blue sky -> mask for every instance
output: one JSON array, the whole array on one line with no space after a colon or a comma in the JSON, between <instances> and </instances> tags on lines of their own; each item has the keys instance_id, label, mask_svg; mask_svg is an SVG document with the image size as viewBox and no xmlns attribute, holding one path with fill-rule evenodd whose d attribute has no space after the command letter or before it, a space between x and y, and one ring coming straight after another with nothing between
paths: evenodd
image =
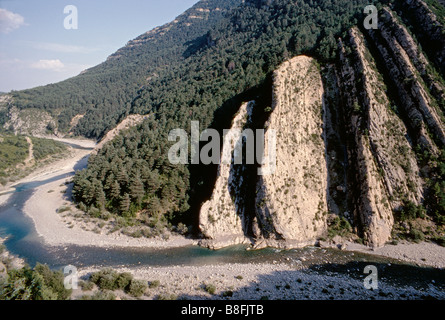
<instances>
[{"instance_id":1,"label":"blue sky","mask_svg":"<svg viewBox=\"0 0 445 320\"><path fill-rule=\"evenodd\" d=\"M124 45L130 40L155 27L171 21L199 0L0 0L0 92L8 92L12 90L19 90L57 82L79 74L81 71L105 61L108 56ZM64 22L68 15L64 13L64 8L69 5L74 5L78 12L78 30L65 30Z\"/></svg>"}]
</instances>

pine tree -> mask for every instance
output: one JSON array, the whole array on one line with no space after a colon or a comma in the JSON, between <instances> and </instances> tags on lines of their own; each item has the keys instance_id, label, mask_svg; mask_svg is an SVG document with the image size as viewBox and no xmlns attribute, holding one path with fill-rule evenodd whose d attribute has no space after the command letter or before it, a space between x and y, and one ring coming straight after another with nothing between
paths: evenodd
<instances>
[{"instance_id":1,"label":"pine tree","mask_svg":"<svg viewBox=\"0 0 445 320\"><path fill-rule=\"evenodd\" d=\"M125 193L123 197L121 199L120 205L119 210L120 208L121 213L127 213L129 211L130 207L131 201L130 197L128 193Z\"/></svg>"},{"instance_id":2,"label":"pine tree","mask_svg":"<svg viewBox=\"0 0 445 320\"><path fill-rule=\"evenodd\" d=\"M110 193L110 198L113 200L119 200L121 196L121 190L120 185L116 180L112 183Z\"/></svg>"},{"instance_id":3,"label":"pine tree","mask_svg":"<svg viewBox=\"0 0 445 320\"><path fill-rule=\"evenodd\" d=\"M130 186L130 190L131 198L134 199L137 204L140 205L145 194L144 187L144 186L139 176L136 176L135 178L131 180Z\"/></svg>"}]
</instances>

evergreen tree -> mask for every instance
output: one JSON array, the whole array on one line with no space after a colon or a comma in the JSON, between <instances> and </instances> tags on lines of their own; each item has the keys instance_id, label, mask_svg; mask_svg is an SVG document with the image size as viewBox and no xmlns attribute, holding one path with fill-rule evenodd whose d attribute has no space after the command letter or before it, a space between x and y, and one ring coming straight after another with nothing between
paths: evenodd
<instances>
[{"instance_id":1,"label":"evergreen tree","mask_svg":"<svg viewBox=\"0 0 445 320\"><path fill-rule=\"evenodd\" d=\"M120 207L119 208L121 213L125 214L126 213L129 211L131 203L131 201L130 197L128 193L125 193L121 199L120 203Z\"/></svg>"}]
</instances>

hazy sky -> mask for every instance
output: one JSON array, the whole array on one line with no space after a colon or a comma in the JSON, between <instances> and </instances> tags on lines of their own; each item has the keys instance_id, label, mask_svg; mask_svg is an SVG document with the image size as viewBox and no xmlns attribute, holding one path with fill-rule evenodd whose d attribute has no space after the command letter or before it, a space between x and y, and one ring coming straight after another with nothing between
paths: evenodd
<instances>
[{"instance_id":1,"label":"hazy sky","mask_svg":"<svg viewBox=\"0 0 445 320\"><path fill-rule=\"evenodd\" d=\"M155 27L171 21L199 0L0 0L0 92L8 92L12 90L19 90L57 82L79 74L83 70L105 61L108 56L124 45L130 40ZM78 29L66 29L64 23L69 17L69 13L64 13L64 8L69 5L73 5L77 8L78 20Z\"/></svg>"}]
</instances>

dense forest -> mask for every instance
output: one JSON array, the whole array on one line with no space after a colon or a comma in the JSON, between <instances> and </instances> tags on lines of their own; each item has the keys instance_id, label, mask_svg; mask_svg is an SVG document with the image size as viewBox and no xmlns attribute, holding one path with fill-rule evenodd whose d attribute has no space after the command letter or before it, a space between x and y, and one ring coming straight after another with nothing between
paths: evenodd
<instances>
[{"instance_id":1,"label":"dense forest","mask_svg":"<svg viewBox=\"0 0 445 320\"><path fill-rule=\"evenodd\" d=\"M50 112L57 121L58 132L65 133L70 129L70 123L73 117L80 114L84 116L74 130L74 134L92 138L99 138L114 127L130 109L132 100L140 88L150 84L150 78L156 78L159 71L167 68L171 65L180 64L184 59L183 54L189 43L206 32L210 26L220 19L228 9L239 4L242 0L214 0L200 2L180 16L173 22L151 32L146 33L137 38L108 58L106 62L85 71L78 76L62 82L28 90L11 92L14 100L14 105L21 109L32 108L42 109ZM5 122L1 119L7 114L0 114L0 124ZM194 16L201 16L202 18L190 18Z\"/></svg>"},{"instance_id":2,"label":"dense forest","mask_svg":"<svg viewBox=\"0 0 445 320\"><path fill-rule=\"evenodd\" d=\"M202 130L210 126L219 129L227 127L241 102L256 98L265 98L264 104L258 104L258 108L267 109L268 82L272 71L282 62L296 54L310 54L324 61L333 61L336 56L336 37L349 27L356 24L367 2L362 0L346 1L279 0L274 2L248 1L221 20L206 33L192 41L183 53L185 59L179 63L171 63L168 68L158 71L158 76L151 80L151 84L142 89L131 105L131 113L149 114L150 118L141 125L126 132L105 146L98 155L91 158L87 170L78 173L75 178L74 196L82 208L96 213L108 211L121 216L134 217L142 211L150 224L165 219L169 221L194 216L188 211L208 193L212 175L211 169L170 164L167 157L169 147L168 132L176 127L190 131L190 121L200 121Z\"/></svg>"}]
</instances>

